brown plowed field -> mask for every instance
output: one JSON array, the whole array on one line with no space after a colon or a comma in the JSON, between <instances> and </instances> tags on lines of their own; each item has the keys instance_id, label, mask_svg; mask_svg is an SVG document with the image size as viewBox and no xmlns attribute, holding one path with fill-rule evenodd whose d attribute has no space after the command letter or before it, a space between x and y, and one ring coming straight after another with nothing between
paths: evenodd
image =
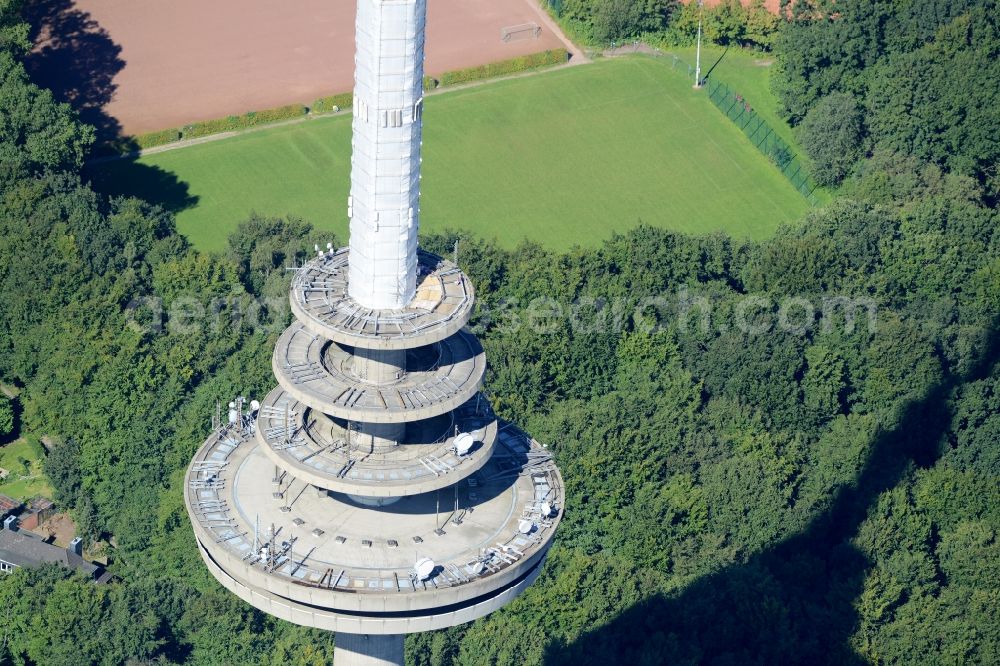
<instances>
[{"instance_id":1,"label":"brown plowed field","mask_svg":"<svg viewBox=\"0 0 1000 666\"><path fill-rule=\"evenodd\" d=\"M191 122L296 102L307 103L320 96L352 89L355 0L36 0L28 4L38 46L28 62L35 79L78 107L83 117L105 135L141 133ZM566 45L561 35L554 34L533 0L429 0L426 71L431 75ZM501 28L531 21L543 26L541 37L500 41Z\"/></svg>"}]
</instances>

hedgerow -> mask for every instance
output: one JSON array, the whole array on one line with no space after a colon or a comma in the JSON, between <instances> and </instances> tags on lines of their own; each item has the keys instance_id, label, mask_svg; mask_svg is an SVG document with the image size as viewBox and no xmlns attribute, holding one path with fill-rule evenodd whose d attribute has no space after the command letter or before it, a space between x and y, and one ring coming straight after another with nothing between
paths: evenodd
<instances>
[{"instance_id":1,"label":"hedgerow","mask_svg":"<svg viewBox=\"0 0 1000 666\"><path fill-rule=\"evenodd\" d=\"M180 140L182 136L180 131L177 127L164 130L142 134L131 137L131 140L138 149L145 149L172 143Z\"/></svg>"},{"instance_id":2,"label":"hedgerow","mask_svg":"<svg viewBox=\"0 0 1000 666\"><path fill-rule=\"evenodd\" d=\"M233 131L282 120L291 119L304 116L309 111L303 104L292 104L284 106L260 111L252 111L242 115L234 115L223 118L208 120L185 125L182 129L183 139L190 139L228 131Z\"/></svg>"},{"instance_id":3,"label":"hedgerow","mask_svg":"<svg viewBox=\"0 0 1000 666\"><path fill-rule=\"evenodd\" d=\"M310 114L319 114L328 113L351 108L353 104L353 92L347 92L319 98L310 105L309 110Z\"/></svg>"},{"instance_id":4,"label":"hedgerow","mask_svg":"<svg viewBox=\"0 0 1000 666\"><path fill-rule=\"evenodd\" d=\"M566 49L562 48L521 56L498 62L446 72L441 76L439 84L441 87L499 77L549 66L565 63L569 56Z\"/></svg>"}]
</instances>

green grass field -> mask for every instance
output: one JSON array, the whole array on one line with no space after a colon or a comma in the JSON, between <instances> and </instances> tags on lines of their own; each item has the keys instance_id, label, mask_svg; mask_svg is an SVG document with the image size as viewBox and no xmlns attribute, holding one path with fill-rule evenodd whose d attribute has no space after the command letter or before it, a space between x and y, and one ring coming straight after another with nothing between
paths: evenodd
<instances>
[{"instance_id":1,"label":"green grass field","mask_svg":"<svg viewBox=\"0 0 1000 666\"><path fill-rule=\"evenodd\" d=\"M8 469L9 475L6 480L0 483L0 493L23 501L39 495L52 497L52 489L42 470L42 459L37 446L32 446L26 439L22 438L0 447L0 468ZM26 474L22 460L28 461L28 469Z\"/></svg>"},{"instance_id":2,"label":"green grass field","mask_svg":"<svg viewBox=\"0 0 1000 666\"><path fill-rule=\"evenodd\" d=\"M758 238L768 235L781 223L796 220L808 206L783 177L715 107L662 58L617 58L430 96L426 104L421 225L424 232L465 229L512 247L526 237L554 249L591 245L641 222L690 233L726 231L736 236ZM227 236L252 210L269 215L296 214L346 241L350 153L350 118L344 115L317 119L127 161L105 163L94 174L95 183L105 191L137 194L176 211L178 227L199 249L223 249Z\"/></svg>"},{"instance_id":3,"label":"green grass field","mask_svg":"<svg viewBox=\"0 0 1000 666\"><path fill-rule=\"evenodd\" d=\"M770 89L771 68L773 64L773 58L767 54L760 54L733 48L727 49L717 46L705 46L702 53L702 70L716 80L722 82L746 99L756 112L792 149L808 165L809 160L799 144L794 130L778 115L778 101ZM695 63L695 48L689 47L672 50L687 63ZM814 193L821 202L828 202L832 195L826 188L818 188Z\"/></svg>"}]
</instances>

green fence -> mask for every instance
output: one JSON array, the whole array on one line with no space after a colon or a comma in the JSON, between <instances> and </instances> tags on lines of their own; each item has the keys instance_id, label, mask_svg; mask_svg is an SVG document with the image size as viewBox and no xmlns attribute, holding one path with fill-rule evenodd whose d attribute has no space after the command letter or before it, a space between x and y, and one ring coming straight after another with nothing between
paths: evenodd
<instances>
[{"instance_id":1,"label":"green fence","mask_svg":"<svg viewBox=\"0 0 1000 666\"><path fill-rule=\"evenodd\" d=\"M789 144L779 137L768 124L752 108L739 94L732 90L724 83L708 79L707 84L708 93L712 102L731 120L738 126L757 148L775 164L794 187L814 206L819 203L815 193L816 185L812 180L803 161L796 156Z\"/></svg>"}]
</instances>

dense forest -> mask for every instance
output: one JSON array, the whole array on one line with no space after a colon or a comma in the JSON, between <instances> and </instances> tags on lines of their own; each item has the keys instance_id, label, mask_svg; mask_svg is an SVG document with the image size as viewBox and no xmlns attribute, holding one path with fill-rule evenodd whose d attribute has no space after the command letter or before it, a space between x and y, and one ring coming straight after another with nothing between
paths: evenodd
<instances>
[{"instance_id":1,"label":"dense forest","mask_svg":"<svg viewBox=\"0 0 1000 666\"><path fill-rule=\"evenodd\" d=\"M830 159L842 187L833 202L762 242L687 236L643 226L594 248L556 254L530 244L504 251L488 240L461 237L459 261L476 286L481 304L474 324L492 363L486 387L495 408L556 451L569 499L561 532L540 580L512 605L476 623L407 639L408 660L415 665L556 664L1000 663L1000 234L997 230L996 122L997 2L837 0L835 17L826 2L802 2L778 32L776 86L788 117L821 137L836 130L830 114L847 113L850 146ZM0 381L19 387L23 429L56 436L44 464L58 497L91 543L104 543L120 581L98 587L53 566L0 577L0 664L326 664L333 656L330 635L277 621L244 605L214 582L199 560L180 494L183 469L208 432L215 403L237 394L260 395L271 387L270 348L288 320L286 267L320 240L305 221L255 216L241 225L224 254L200 254L176 233L171 216L141 200L98 196L81 175L95 133L28 78L21 61L28 43L15 0L0 1ZM424 248L450 254L457 234L423 237Z\"/></svg>"},{"instance_id":2,"label":"dense forest","mask_svg":"<svg viewBox=\"0 0 1000 666\"><path fill-rule=\"evenodd\" d=\"M801 124L803 145L816 162L815 176L824 184L838 184L857 166L861 156L900 154L978 179L992 198L1000 193L1000 176L996 167L1000 154L1000 85L1000 4L992 0L931 0L900 2L818 0L794 4L793 19L780 34L776 54L778 66L773 84L786 118Z\"/></svg>"},{"instance_id":3,"label":"dense forest","mask_svg":"<svg viewBox=\"0 0 1000 666\"><path fill-rule=\"evenodd\" d=\"M703 37L707 40L725 46L737 46L768 50L772 47L780 23L779 18L765 8L764 0L751 0L745 4L739 0L723 0L709 7L701 5L695 0L683 3L678 0L544 0L566 30L578 40L590 45L604 47L630 40L638 39L655 44L692 44L696 39L700 20L703 28Z\"/></svg>"}]
</instances>

